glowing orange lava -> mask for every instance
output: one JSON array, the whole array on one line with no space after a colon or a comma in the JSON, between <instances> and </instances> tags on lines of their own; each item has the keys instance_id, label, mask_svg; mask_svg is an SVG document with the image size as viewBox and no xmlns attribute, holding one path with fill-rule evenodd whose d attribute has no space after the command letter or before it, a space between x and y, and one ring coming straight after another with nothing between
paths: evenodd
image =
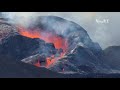
<instances>
[{"instance_id":1,"label":"glowing orange lava","mask_svg":"<svg viewBox=\"0 0 120 90\"><path fill-rule=\"evenodd\" d=\"M48 43L53 43L56 49L60 49L60 48L64 50L62 51L66 51L67 47L67 41L63 38L57 35L50 32L45 32L47 31L42 32L44 31L41 32L37 30L29 30L22 27L19 27L19 33L24 36L31 38L39 38L47 42Z\"/></svg>"},{"instance_id":2,"label":"glowing orange lava","mask_svg":"<svg viewBox=\"0 0 120 90\"><path fill-rule=\"evenodd\" d=\"M38 59L38 62L34 64L35 66L40 67L40 63Z\"/></svg>"},{"instance_id":3,"label":"glowing orange lava","mask_svg":"<svg viewBox=\"0 0 120 90\"><path fill-rule=\"evenodd\" d=\"M55 58L53 58L47 57L46 60L46 67L48 67L55 62Z\"/></svg>"},{"instance_id":4,"label":"glowing orange lava","mask_svg":"<svg viewBox=\"0 0 120 90\"><path fill-rule=\"evenodd\" d=\"M31 38L39 38L43 40L48 43L53 43L56 49L62 49L63 51L59 57L53 57L55 56L47 57L46 60L46 67L48 67L57 60L61 58L65 53L67 49L67 40L62 37L61 37L58 35L51 32L36 30L38 29L34 30L30 30L23 27L19 27L19 33L24 36ZM39 66L38 63L34 66L38 66L39 68L40 64Z\"/></svg>"}]
</instances>

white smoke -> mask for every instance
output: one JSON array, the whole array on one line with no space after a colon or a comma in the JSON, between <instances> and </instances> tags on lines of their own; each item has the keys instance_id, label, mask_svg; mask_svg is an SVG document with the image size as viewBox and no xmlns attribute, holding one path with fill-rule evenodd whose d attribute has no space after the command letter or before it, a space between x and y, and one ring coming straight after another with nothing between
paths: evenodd
<instances>
[{"instance_id":1,"label":"white smoke","mask_svg":"<svg viewBox=\"0 0 120 90\"><path fill-rule=\"evenodd\" d=\"M119 41L120 35L119 36L120 30L120 24L119 26L120 20L119 21L120 17L120 13L118 12L3 12L4 16L10 19L12 23L14 23L21 24L27 27L28 25L29 27L29 25L34 23L32 19L32 23L31 20L31 18L35 20L37 16L50 16L50 15L62 17L62 18L75 22L81 26L87 31L91 38L94 42L98 42L103 49L109 46L114 45L120 45L120 39ZM100 18L98 17L107 18L111 21L110 22L109 24L97 24L95 21L95 19Z\"/></svg>"},{"instance_id":2,"label":"white smoke","mask_svg":"<svg viewBox=\"0 0 120 90\"><path fill-rule=\"evenodd\" d=\"M16 24L19 24L23 26L27 27L32 23L33 23L33 22L36 18L35 17L36 13L34 12L2 12L2 14L4 17L9 19L9 22ZM32 18L32 22L31 21Z\"/></svg>"}]
</instances>

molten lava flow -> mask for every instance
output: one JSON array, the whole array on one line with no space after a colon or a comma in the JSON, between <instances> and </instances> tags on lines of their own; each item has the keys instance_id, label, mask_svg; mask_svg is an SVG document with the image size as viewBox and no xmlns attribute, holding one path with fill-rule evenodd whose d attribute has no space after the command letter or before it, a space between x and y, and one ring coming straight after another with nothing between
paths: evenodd
<instances>
[{"instance_id":1,"label":"molten lava flow","mask_svg":"<svg viewBox=\"0 0 120 90\"><path fill-rule=\"evenodd\" d=\"M24 36L31 38L39 38L47 42L48 43L53 43L56 49L60 49L60 48L64 50L62 51L66 51L67 47L67 43L65 39L55 34L53 34L50 32L44 32L46 31L42 32L44 31L41 32L37 30L29 30L22 27L19 28L19 33Z\"/></svg>"},{"instance_id":2,"label":"molten lava flow","mask_svg":"<svg viewBox=\"0 0 120 90\"><path fill-rule=\"evenodd\" d=\"M48 67L55 62L56 59L55 58L47 57L46 60L46 67Z\"/></svg>"},{"instance_id":3,"label":"molten lava flow","mask_svg":"<svg viewBox=\"0 0 120 90\"><path fill-rule=\"evenodd\" d=\"M57 60L61 58L65 53L67 49L67 40L62 37L61 37L56 34L50 32L38 30L37 29L35 30L30 30L23 27L19 27L19 33L24 36L31 38L39 38L43 40L48 43L53 43L56 49L62 49L63 51L63 52L59 54L62 54L58 57L50 56L52 57L47 57L46 60L46 67L48 67Z\"/></svg>"},{"instance_id":4,"label":"molten lava flow","mask_svg":"<svg viewBox=\"0 0 120 90\"><path fill-rule=\"evenodd\" d=\"M38 62L34 64L35 66L40 67L40 63L38 59Z\"/></svg>"}]
</instances>

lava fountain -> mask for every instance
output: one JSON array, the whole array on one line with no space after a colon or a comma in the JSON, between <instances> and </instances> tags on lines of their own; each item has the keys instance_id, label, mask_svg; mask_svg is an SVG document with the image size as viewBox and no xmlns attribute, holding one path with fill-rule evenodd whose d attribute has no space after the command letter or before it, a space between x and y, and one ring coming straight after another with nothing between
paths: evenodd
<instances>
[{"instance_id":1,"label":"lava fountain","mask_svg":"<svg viewBox=\"0 0 120 90\"><path fill-rule=\"evenodd\" d=\"M26 27L19 26L19 31L18 29L19 34L21 34L23 36L31 38L39 38L43 40L48 43L53 43L56 49L59 49L57 50L61 49L64 51L62 52L61 52L59 56L55 57L54 55L51 56L46 58L46 67L48 67L52 64L57 60L63 57L65 54L67 50L67 45L68 47L67 40L66 39L52 32L44 31L45 30L35 29L33 30L25 28ZM35 64L35 66L40 67L40 63L39 62Z\"/></svg>"}]
</instances>

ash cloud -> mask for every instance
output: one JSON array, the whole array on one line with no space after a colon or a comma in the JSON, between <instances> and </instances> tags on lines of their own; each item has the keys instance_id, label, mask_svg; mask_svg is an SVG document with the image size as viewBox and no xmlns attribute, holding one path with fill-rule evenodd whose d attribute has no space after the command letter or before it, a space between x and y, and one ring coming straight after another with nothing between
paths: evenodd
<instances>
[{"instance_id":1,"label":"ash cloud","mask_svg":"<svg viewBox=\"0 0 120 90\"><path fill-rule=\"evenodd\" d=\"M120 20L119 21L120 17L120 13L118 12L55 12L51 13L47 12L43 14L46 15L54 15L59 16L68 20L73 21L80 25L81 26L87 31L91 38L94 42L98 42L103 49L108 47L109 46L116 45L114 46L120 45L120 39L119 41L120 35L119 36L120 32L120 24L119 26ZM100 24L96 23L96 19L109 19L109 23Z\"/></svg>"},{"instance_id":2,"label":"ash cloud","mask_svg":"<svg viewBox=\"0 0 120 90\"><path fill-rule=\"evenodd\" d=\"M2 16L6 18L7 18L10 23L19 24L20 24L26 27L30 27L28 26L31 25L33 22L34 24L34 22L36 19L35 15L37 14L33 12L2 12ZM32 22L31 21L32 19Z\"/></svg>"},{"instance_id":3,"label":"ash cloud","mask_svg":"<svg viewBox=\"0 0 120 90\"><path fill-rule=\"evenodd\" d=\"M90 37L94 42L98 42L103 49L109 46L115 45L117 45L115 46L120 45L120 39L119 41L120 35L119 36L120 32L120 24L119 26L120 20L119 20L120 18L120 12L1 12L5 15L4 16L8 18L12 21L14 21L11 23L18 23L22 24L27 27L28 26L34 23L35 22L29 22L32 20L30 20L31 18L35 20L38 19L35 17L40 16L50 16L50 15L54 16L58 16L71 21L75 22L84 28L88 33ZM100 24L96 23L96 19L99 19L97 18L104 19L105 18L109 19L110 22L107 24Z\"/></svg>"}]
</instances>

